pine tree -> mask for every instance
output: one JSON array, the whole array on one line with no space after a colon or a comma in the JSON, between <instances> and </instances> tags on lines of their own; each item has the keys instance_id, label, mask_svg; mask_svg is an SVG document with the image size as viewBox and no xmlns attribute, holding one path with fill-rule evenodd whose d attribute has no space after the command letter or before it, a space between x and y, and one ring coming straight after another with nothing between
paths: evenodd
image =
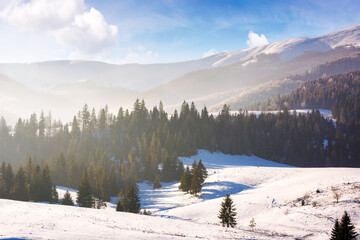
<instances>
[{"instance_id":1,"label":"pine tree","mask_svg":"<svg viewBox=\"0 0 360 240\"><path fill-rule=\"evenodd\" d=\"M77 203L78 203L80 207L86 207L90 208L94 206L94 200L92 192L90 185L88 174L86 170L84 170L83 175L80 182L79 190L77 194Z\"/></svg>"},{"instance_id":2,"label":"pine tree","mask_svg":"<svg viewBox=\"0 0 360 240\"><path fill-rule=\"evenodd\" d=\"M206 178L207 178L208 174L206 167L204 166L201 159L200 160L197 167L199 172L200 183L202 184L204 183Z\"/></svg>"},{"instance_id":3,"label":"pine tree","mask_svg":"<svg viewBox=\"0 0 360 240\"><path fill-rule=\"evenodd\" d=\"M28 201L28 193L27 189L25 185L25 174L23 168L20 166L14 178L14 182L12 187L11 190L11 195L15 200Z\"/></svg>"},{"instance_id":4,"label":"pine tree","mask_svg":"<svg viewBox=\"0 0 360 240\"><path fill-rule=\"evenodd\" d=\"M336 219L334 226L331 232L331 236L330 240L341 240L340 233L340 227L338 219Z\"/></svg>"},{"instance_id":5,"label":"pine tree","mask_svg":"<svg viewBox=\"0 0 360 240\"><path fill-rule=\"evenodd\" d=\"M222 226L225 227L235 227L237 223L236 222L235 215L236 217L236 209L233 204L233 200L231 198L229 194L227 194L224 200L221 204L221 209L219 213L218 217L221 221Z\"/></svg>"},{"instance_id":6,"label":"pine tree","mask_svg":"<svg viewBox=\"0 0 360 240\"><path fill-rule=\"evenodd\" d=\"M138 195L138 188L137 184L132 184L130 187L129 186L124 194L122 190L119 194L119 199L117 203L117 207L116 211L128 212L135 213L139 213L140 211L140 199Z\"/></svg>"},{"instance_id":7,"label":"pine tree","mask_svg":"<svg viewBox=\"0 0 360 240\"><path fill-rule=\"evenodd\" d=\"M351 240L356 239L357 233L355 232L355 228L353 224L352 224L349 216L347 212L348 211L345 211L340 224L340 235L341 239L346 240Z\"/></svg>"},{"instance_id":8,"label":"pine tree","mask_svg":"<svg viewBox=\"0 0 360 240\"><path fill-rule=\"evenodd\" d=\"M347 212L345 211L340 223L339 222L337 218L334 225L334 226L331 232L331 236L330 240L355 240L358 234L355 232L355 228L351 222L350 218Z\"/></svg>"},{"instance_id":9,"label":"pine tree","mask_svg":"<svg viewBox=\"0 0 360 240\"><path fill-rule=\"evenodd\" d=\"M61 205L65 205L74 206L74 202L73 201L70 193L68 192L70 191L66 191L66 193L64 195L63 199L61 201Z\"/></svg>"},{"instance_id":10,"label":"pine tree","mask_svg":"<svg viewBox=\"0 0 360 240\"><path fill-rule=\"evenodd\" d=\"M6 188L8 192L9 193L10 193L14 180L14 175L11 164L9 163L6 168L5 171L4 175L3 173L3 178L6 184Z\"/></svg>"},{"instance_id":11,"label":"pine tree","mask_svg":"<svg viewBox=\"0 0 360 240\"><path fill-rule=\"evenodd\" d=\"M160 179L158 175L155 177L155 179L153 185L153 189L160 189L162 186L160 182Z\"/></svg>"},{"instance_id":12,"label":"pine tree","mask_svg":"<svg viewBox=\"0 0 360 240\"><path fill-rule=\"evenodd\" d=\"M128 202L127 200L128 205L127 207L128 212L135 213L139 213L140 211L140 199L138 195L138 188L136 184L133 184L129 189L127 195Z\"/></svg>"},{"instance_id":13,"label":"pine tree","mask_svg":"<svg viewBox=\"0 0 360 240\"><path fill-rule=\"evenodd\" d=\"M193 171L191 182L190 189L190 193L194 195L196 195L201 192L202 184L201 186L200 172L198 167L196 167Z\"/></svg>"},{"instance_id":14,"label":"pine tree","mask_svg":"<svg viewBox=\"0 0 360 240\"><path fill-rule=\"evenodd\" d=\"M59 202L59 198L58 193L56 187L56 186L54 183L52 186L52 201L50 202L54 203L58 203Z\"/></svg>"},{"instance_id":15,"label":"pine tree","mask_svg":"<svg viewBox=\"0 0 360 240\"><path fill-rule=\"evenodd\" d=\"M53 191L51 179L50 175L50 171L47 165L45 165L42 171L40 183L41 188L40 192L41 196L40 201L52 202L53 198Z\"/></svg>"},{"instance_id":16,"label":"pine tree","mask_svg":"<svg viewBox=\"0 0 360 240\"><path fill-rule=\"evenodd\" d=\"M0 176L0 198L7 198L8 195L7 192L6 184L1 174Z\"/></svg>"},{"instance_id":17,"label":"pine tree","mask_svg":"<svg viewBox=\"0 0 360 240\"><path fill-rule=\"evenodd\" d=\"M189 192L191 183L191 173L189 168L187 165L186 169L183 174L181 178L181 182L179 188L181 190L184 192Z\"/></svg>"}]
</instances>

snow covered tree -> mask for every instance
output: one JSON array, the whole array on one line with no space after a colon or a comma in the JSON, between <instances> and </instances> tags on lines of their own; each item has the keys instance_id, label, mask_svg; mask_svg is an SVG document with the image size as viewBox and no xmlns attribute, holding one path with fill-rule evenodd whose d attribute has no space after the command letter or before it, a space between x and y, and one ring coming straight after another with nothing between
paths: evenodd
<instances>
[{"instance_id":1,"label":"snow covered tree","mask_svg":"<svg viewBox=\"0 0 360 240\"><path fill-rule=\"evenodd\" d=\"M222 226L225 227L235 227L237 223L235 218L237 213L236 214L236 209L234 206L233 201L230 196L231 195L227 194L224 200L221 204L221 208L218 217L221 221Z\"/></svg>"},{"instance_id":2,"label":"snow covered tree","mask_svg":"<svg viewBox=\"0 0 360 240\"><path fill-rule=\"evenodd\" d=\"M254 230L256 226L256 223L254 218L253 218L250 220L249 227L251 230L251 231L255 231Z\"/></svg>"},{"instance_id":3,"label":"snow covered tree","mask_svg":"<svg viewBox=\"0 0 360 240\"><path fill-rule=\"evenodd\" d=\"M70 193L68 192L70 191L66 191L66 193L64 195L63 199L61 201L61 205L65 205L74 206L74 202L73 201Z\"/></svg>"},{"instance_id":4,"label":"snow covered tree","mask_svg":"<svg viewBox=\"0 0 360 240\"><path fill-rule=\"evenodd\" d=\"M86 170L84 170L83 176L82 176L80 184L78 193L77 194L77 203L78 203L80 207L86 207L90 208L94 206L94 199L90 185L88 174Z\"/></svg>"},{"instance_id":5,"label":"snow covered tree","mask_svg":"<svg viewBox=\"0 0 360 240\"><path fill-rule=\"evenodd\" d=\"M153 189L160 189L162 186L160 182L160 179L158 175L155 177L155 179L153 185Z\"/></svg>"}]
</instances>

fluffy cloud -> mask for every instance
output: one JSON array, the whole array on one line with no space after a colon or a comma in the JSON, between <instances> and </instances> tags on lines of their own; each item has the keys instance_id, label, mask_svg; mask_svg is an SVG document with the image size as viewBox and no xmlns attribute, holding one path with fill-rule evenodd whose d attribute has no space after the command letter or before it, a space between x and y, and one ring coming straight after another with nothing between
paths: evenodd
<instances>
[{"instance_id":1,"label":"fluffy cloud","mask_svg":"<svg viewBox=\"0 0 360 240\"><path fill-rule=\"evenodd\" d=\"M115 42L118 31L117 26L108 24L102 14L94 8L88 8L83 0L32 0L28 1L22 0L18 0L10 3L0 11L0 17L10 25L25 30L29 30L44 31L55 37L59 43L67 47L74 48L85 53L91 53L100 51L107 47L112 46Z\"/></svg>"},{"instance_id":2,"label":"fluffy cloud","mask_svg":"<svg viewBox=\"0 0 360 240\"><path fill-rule=\"evenodd\" d=\"M249 48L251 48L268 44L270 43L268 41L264 34L258 35L260 34L255 33L252 31L251 30L248 34L248 38L249 38L246 43Z\"/></svg>"},{"instance_id":3,"label":"fluffy cloud","mask_svg":"<svg viewBox=\"0 0 360 240\"><path fill-rule=\"evenodd\" d=\"M108 46L112 46L115 42L117 36L118 30L115 25L110 25L105 21L104 16L100 12L93 8L91 8L89 12L86 12L81 15L75 16L74 20L71 24L52 33L56 38L58 42L65 46L71 47L75 47L81 51L91 53L100 51Z\"/></svg>"}]
</instances>

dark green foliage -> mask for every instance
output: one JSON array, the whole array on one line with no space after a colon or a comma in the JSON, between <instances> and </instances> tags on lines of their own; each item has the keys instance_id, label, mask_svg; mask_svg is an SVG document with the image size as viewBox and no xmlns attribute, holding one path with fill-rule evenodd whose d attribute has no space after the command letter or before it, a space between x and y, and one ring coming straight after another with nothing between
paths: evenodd
<instances>
[{"instance_id":1,"label":"dark green foliage","mask_svg":"<svg viewBox=\"0 0 360 240\"><path fill-rule=\"evenodd\" d=\"M181 178L181 182L179 188L181 190L184 192L189 192L190 189L192 176L190 170L188 166L187 165L186 169L183 174Z\"/></svg>"},{"instance_id":2,"label":"dark green foliage","mask_svg":"<svg viewBox=\"0 0 360 240\"><path fill-rule=\"evenodd\" d=\"M77 194L77 203L78 203L80 207L85 207L90 208L94 206L94 199L90 185L88 174L86 170L84 170L83 175L80 182L79 190Z\"/></svg>"},{"instance_id":3,"label":"dark green foliage","mask_svg":"<svg viewBox=\"0 0 360 240\"><path fill-rule=\"evenodd\" d=\"M330 240L355 240L357 235L359 235L355 232L355 228L354 226L351 222L350 218L347 212L345 211L340 223L339 222L336 218L336 220L333 228L331 232L331 236Z\"/></svg>"},{"instance_id":4,"label":"dark green foliage","mask_svg":"<svg viewBox=\"0 0 360 240\"><path fill-rule=\"evenodd\" d=\"M53 200L53 186L51 180L49 168L46 164L42 170L42 172L40 182L40 201L52 202Z\"/></svg>"},{"instance_id":5,"label":"dark green foliage","mask_svg":"<svg viewBox=\"0 0 360 240\"><path fill-rule=\"evenodd\" d=\"M28 196L28 192L26 187L25 184L25 174L23 168L20 166L14 178L14 182L12 187L11 190L11 197L16 200L27 201L29 200Z\"/></svg>"},{"instance_id":6,"label":"dark green foliage","mask_svg":"<svg viewBox=\"0 0 360 240\"><path fill-rule=\"evenodd\" d=\"M234 206L233 201L230 196L231 195L227 194L224 200L221 204L221 208L218 217L221 221L222 226L225 227L230 227L234 228L236 225L236 209Z\"/></svg>"},{"instance_id":7,"label":"dark green foliage","mask_svg":"<svg viewBox=\"0 0 360 240\"><path fill-rule=\"evenodd\" d=\"M61 205L65 205L74 206L74 203L70 193L68 192L70 191L66 191L66 193L64 195L63 199L61 199Z\"/></svg>"},{"instance_id":8,"label":"dark green foliage","mask_svg":"<svg viewBox=\"0 0 360 240\"><path fill-rule=\"evenodd\" d=\"M340 227L338 219L336 219L334 226L331 232L331 236L330 240L341 240L340 233Z\"/></svg>"},{"instance_id":9,"label":"dark green foliage","mask_svg":"<svg viewBox=\"0 0 360 240\"><path fill-rule=\"evenodd\" d=\"M134 213L139 213L140 211L140 199L138 195L138 186L135 184L132 185L126 189L125 193L123 192L122 191L119 195L119 199L117 203L117 211L129 212Z\"/></svg>"},{"instance_id":10,"label":"dark green foliage","mask_svg":"<svg viewBox=\"0 0 360 240\"><path fill-rule=\"evenodd\" d=\"M180 184L179 189L184 192L189 192L194 195L196 195L200 193L202 188L202 186L207 176L207 171L201 160L200 160L198 164L195 159L192 165L191 171L188 165L186 169L183 173Z\"/></svg>"},{"instance_id":11,"label":"dark green foliage","mask_svg":"<svg viewBox=\"0 0 360 240\"><path fill-rule=\"evenodd\" d=\"M160 182L160 179L158 175L155 177L155 179L153 185L153 189L160 189L162 186Z\"/></svg>"},{"instance_id":12,"label":"dark green foliage","mask_svg":"<svg viewBox=\"0 0 360 240\"><path fill-rule=\"evenodd\" d=\"M8 196L8 192L6 186L6 184L1 174L0 177L0 198L7 198Z\"/></svg>"}]
</instances>

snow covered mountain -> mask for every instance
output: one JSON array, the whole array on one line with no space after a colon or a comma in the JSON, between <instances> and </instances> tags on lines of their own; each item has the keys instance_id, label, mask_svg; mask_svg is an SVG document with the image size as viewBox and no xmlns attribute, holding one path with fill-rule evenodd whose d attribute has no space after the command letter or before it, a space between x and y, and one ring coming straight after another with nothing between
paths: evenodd
<instances>
[{"instance_id":1,"label":"snow covered mountain","mask_svg":"<svg viewBox=\"0 0 360 240\"><path fill-rule=\"evenodd\" d=\"M26 98L26 112L20 104L25 101L11 101L11 109L8 104L8 99L17 99L19 95L16 88L3 88L0 93L0 109L22 117L28 117L29 112L39 111L39 109L57 111L59 116L66 116L63 121L68 121L86 102L91 107L98 108L107 104L111 105L110 110L114 112L121 106L127 108L131 107L136 98L144 98L148 108L158 104L160 100L164 103L165 109L171 111L179 107L184 100L193 101L199 108L205 105L215 111L224 103L229 103L235 107L244 106L238 102L250 104L260 96L264 98L272 97L283 93L284 85L287 93L298 86L300 82L293 82L285 83L286 77L306 72L322 64L346 57L354 53L360 52L360 24L330 34L311 38L298 38L280 41L263 46L239 51L218 53L212 56L191 61L175 63L150 64L146 65L134 64L117 65L100 62L82 61L56 61L18 64L14 63L0 64L0 74L4 75L21 85L21 89L28 89L21 96L34 95ZM41 101L45 96L49 101ZM266 95L261 94L265 89Z\"/></svg>"}]
</instances>

